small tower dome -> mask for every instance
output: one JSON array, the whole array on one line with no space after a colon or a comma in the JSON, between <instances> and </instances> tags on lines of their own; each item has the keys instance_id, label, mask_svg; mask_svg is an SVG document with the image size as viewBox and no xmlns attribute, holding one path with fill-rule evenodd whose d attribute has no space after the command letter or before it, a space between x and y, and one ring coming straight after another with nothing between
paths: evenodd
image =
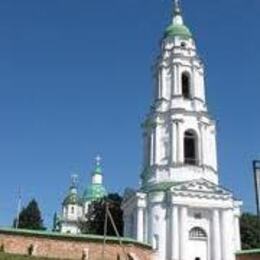
<instances>
[{"instance_id":1,"label":"small tower dome","mask_svg":"<svg viewBox=\"0 0 260 260\"><path fill-rule=\"evenodd\" d=\"M68 194L63 201L62 205L64 206L73 205L80 205L82 204L82 200L81 199L78 195L78 194L77 190L75 186L71 186Z\"/></svg>"},{"instance_id":2,"label":"small tower dome","mask_svg":"<svg viewBox=\"0 0 260 260\"><path fill-rule=\"evenodd\" d=\"M78 206L82 205L82 201L78 194L77 184L78 178L78 176L76 175L72 175L71 178L71 183L68 194L67 195L63 201L62 205L65 207L65 206L72 205L78 205Z\"/></svg>"},{"instance_id":3,"label":"small tower dome","mask_svg":"<svg viewBox=\"0 0 260 260\"><path fill-rule=\"evenodd\" d=\"M165 37L174 37L178 36L182 38L187 39L192 38L192 34L189 29L189 28L184 25L170 24L166 29L165 33Z\"/></svg>"},{"instance_id":4,"label":"small tower dome","mask_svg":"<svg viewBox=\"0 0 260 260\"><path fill-rule=\"evenodd\" d=\"M103 185L103 174L102 170L101 163L100 164L101 158L98 156L97 156L95 164L95 168L93 172L92 173L92 181L90 185L86 188L83 194L83 201L86 203L100 199L107 195L107 193L105 188Z\"/></svg>"},{"instance_id":5,"label":"small tower dome","mask_svg":"<svg viewBox=\"0 0 260 260\"><path fill-rule=\"evenodd\" d=\"M80 221L83 217L83 202L79 195L78 196L77 182L78 176L76 175L72 175L72 182L68 193L63 201L62 206L62 215L59 221L60 231L63 233L71 233L75 234L80 233L80 229L78 225L79 219Z\"/></svg>"},{"instance_id":6,"label":"small tower dome","mask_svg":"<svg viewBox=\"0 0 260 260\"><path fill-rule=\"evenodd\" d=\"M192 34L187 26L184 24L183 19L181 12L181 7L180 9L179 1L175 1L174 10L174 14L172 22L166 29L165 33L165 37L175 37L177 36L186 39L192 38Z\"/></svg>"}]
</instances>

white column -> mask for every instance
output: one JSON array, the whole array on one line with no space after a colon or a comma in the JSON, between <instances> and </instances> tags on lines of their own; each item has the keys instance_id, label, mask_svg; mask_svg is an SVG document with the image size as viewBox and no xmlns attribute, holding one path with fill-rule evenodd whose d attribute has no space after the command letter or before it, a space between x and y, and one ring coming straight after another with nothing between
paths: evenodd
<instances>
[{"instance_id":1,"label":"white column","mask_svg":"<svg viewBox=\"0 0 260 260\"><path fill-rule=\"evenodd\" d=\"M144 242L144 209L142 207L138 207L137 210L137 240L141 242Z\"/></svg>"},{"instance_id":2,"label":"white column","mask_svg":"<svg viewBox=\"0 0 260 260\"><path fill-rule=\"evenodd\" d=\"M240 251L241 249L241 242L240 227L240 219L238 215L237 216L236 214L234 223L235 227L235 231L236 245L236 251Z\"/></svg>"},{"instance_id":3,"label":"white column","mask_svg":"<svg viewBox=\"0 0 260 260\"><path fill-rule=\"evenodd\" d=\"M183 142L184 144L183 138L181 132L181 121L176 121L177 125L177 158L178 158L177 162L179 163L183 163L184 161L184 146Z\"/></svg>"},{"instance_id":4,"label":"white column","mask_svg":"<svg viewBox=\"0 0 260 260\"><path fill-rule=\"evenodd\" d=\"M150 152L150 157L149 155L150 161L150 165L153 165L154 159L154 151L153 153L154 149L154 134L153 129L150 129L150 138L149 143L150 141L150 147L149 147L150 149L149 154Z\"/></svg>"},{"instance_id":5,"label":"white column","mask_svg":"<svg viewBox=\"0 0 260 260\"><path fill-rule=\"evenodd\" d=\"M204 165L205 162L204 159L205 146L204 143L205 139L204 134L204 127L203 123L199 123L199 128L200 134L199 139L198 141L200 146L199 147L199 161L200 165Z\"/></svg>"},{"instance_id":6,"label":"white column","mask_svg":"<svg viewBox=\"0 0 260 260\"><path fill-rule=\"evenodd\" d=\"M220 215L219 210L215 209L213 211L212 225L212 229L213 243L211 249L212 247L213 256L212 254L212 259L217 260L221 260L221 245L220 220Z\"/></svg>"},{"instance_id":7,"label":"white column","mask_svg":"<svg viewBox=\"0 0 260 260\"><path fill-rule=\"evenodd\" d=\"M177 84L178 80L177 82L178 78L177 65L174 65L173 70L173 93L172 91L173 95L178 95L178 82Z\"/></svg>"},{"instance_id":8,"label":"white column","mask_svg":"<svg viewBox=\"0 0 260 260\"><path fill-rule=\"evenodd\" d=\"M177 162L177 149L178 151L177 144L178 144L177 139L178 138L177 135L177 125L175 121L172 122L171 131L171 162L172 164L176 164Z\"/></svg>"},{"instance_id":9,"label":"white column","mask_svg":"<svg viewBox=\"0 0 260 260\"><path fill-rule=\"evenodd\" d=\"M161 144L161 133L162 129L160 125L161 124L157 124L155 127L155 137L156 135L155 142L155 163L156 165L160 164L161 159L162 149L163 148Z\"/></svg>"},{"instance_id":10,"label":"white column","mask_svg":"<svg viewBox=\"0 0 260 260\"><path fill-rule=\"evenodd\" d=\"M149 210L147 206L144 211L144 241L145 243L149 243L149 233L148 235L149 229L149 212L148 212Z\"/></svg>"},{"instance_id":11,"label":"white column","mask_svg":"<svg viewBox=\"0 0 260 260\"><path fill-rule=\"evenodd\" d=\"M181 83L180 76L180 67L177 63L176 67L177 67L176 71L177 77L177 82L176 87L177 91L177 95L182 95Z\"/></svg>"},{"instance_id":12,"label":"white column","mask_svg":"<svg viewBox=\"0 0 260 260\"><path fill-rule=\"evenodd\" d=\"M166 70L167 69L163 68L161 70L161 84L162 82L161 91L161 98L165 98L166 94L165 96L167 84L167 75Z\"/></svg>"},{"instance_id":13,"label":"white column","mask_svg":"<svg viewBox=\"0 0 260 260\"><path fill-rule=\"evenodd\" d=\"M217 163L217 152L216 137L216 130L214 126L214 137L212 137L213 139L212 151L213 161L213 166L216 171L217 171L218 168Z\"/></svg>"},{"instance_id":14,"label":"white column","mask_svg":"<svg viewBox=\"0 0 260 260\"><path fill-rule=\"evenodd\" d=\"M184 206L180 208L180 233L179 231L180 239L180 260L187 260L186 253L187 255L187 248L188 238L187 221L188 208Z\"/></svg>"},{"instance_id":15,"label":"white column","mask_svg":"<svg viewBox=\"0 0 260 260\"><path fill-rule=\"evenodd\" d=\"M153 129L153 165L157 163L157 125L155 125Z\"/></svg>"},{"instance_id":16,"label":"white column","mask_svg":"<svg viewBox=\"0 0 260 260\"><path fill-rule=\"evenodd\" d=\"M222 211L222 236L222 259L225 260L235 260L234 243L233 228L232 228L234 224L233 221L233 212L231 209L227 209Z\"/></svg>"},{"instance_id":17,"label":"white column","mask_svg":"<svg viewBox=\"0 0 260 260\"><path fill-rule=\"evenodd\" d=\"M161 99L162 97L162 69L160 68L158 72L158 99Z\"/></svg>"},{"instance_id":18,"label":"white column","mask_svg":"<svg viewBox=\"0 0 260 260\"><path fill-rule=\"evenodd\" d=\"M214 155L212 149L213 148L212 146L209 126L208 125L204 125L203 128L203 163L206 165L214 166L212 164L212 159Z\"/></svg>"},{"instance_id":19,"label":"white column","mask_svg":"<svg viewBox=\"0 0 260 260\"><path fill-rule=\"evenodd\" d=\"M171 219L172 223L171 228L172 228L171 232L172 236L172 247L171 245L172 251L172 255L171 259L174 260L179 260L179 210L177 206L173 206L172 209L172 214Z\"/></svg>"},{"instance_id":20,"label":"white column","mask_svg":"<svg viewBox=\"0 0 260 260\"><path fill-rule=\"evenodd\" d=\"M147 232L148 242L151 246L153 242L153 221L154 215L153 208L150 204L147 208L147 217L148 215L147 224Z\"/></svg>"},{"instance_id":21,"label":"white column","mask_svg":"<svg viewBox=\"0 0 260 260\"><path fill-rule=\"evenodd\" d=\"M149 151L150 153L149 148L150 150L149 145L149 138L147 133L146 131L143 135L143 167L147 167L148 166L150 162L149 161Z\"/></svg>"},{"instance_id":22,"label":"white column","mask_svg":"<svg viewBox=\"0 0 260 260\"><path fill-rule=\"evenodd\" d=\"M192 98L196 97L197 96L196 93L195 77L195 72L194 65L192 66L191 75L191 94Z\"/></svg>"},{"instance_id":23,"label":"white column","mask_svg":"<svg viewBox=\"0 0 260 260\"><path fill-rule=\"evenodd\" d=\"M205 80L203 79L205 79L204 75L204 71L202 69L202 72L200 76L201 80L200 79L201 85L200 83L201 87L201 93L200 98L202 98L202 99L205 103Z\"/></svg>"}]
</instances>

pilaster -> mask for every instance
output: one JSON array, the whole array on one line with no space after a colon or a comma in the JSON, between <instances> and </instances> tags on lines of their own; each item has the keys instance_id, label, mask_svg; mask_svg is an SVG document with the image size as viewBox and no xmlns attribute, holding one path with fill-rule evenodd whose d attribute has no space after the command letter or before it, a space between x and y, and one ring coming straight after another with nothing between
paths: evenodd
<instances>
[{"instance_id":1,"label":"pilaster","mask_svg":"<svg viewBox=\"0 0 260 260\"><path fill-rule=\"evenodd\" d=\"M242 250L241 249L241 241L240 226L240 216L236 215L235 214L234 221L235 234L236 242L236 246L235 250L238 251Z\"/></svg>"},{"instance_id":2,"label":"pilaster","mask_svg":"<svg viewBox=\"0 0 260 260\"><path fill-rule=\"evenodd\" d=\"M205 126L204 124L200 122L199 125L199 133L200 131L199 142L200 145L199 150L199 163L202 167L205 163L205 157L204 155L206 151L205 144Z\"/></svg>"},{"instance_id":3,"label":"pilaster","mask_svg":"<svg viewBox=\"0 0 260 260\"><path fill-rule=\"evenodd\" d=\"M171 161L170 163L174 165L177 164L178 156L178 132L177 123L176 121L172 121L171 126L171 148L170 146L171 154Z\"/></svg>"},{"instance_id":4,"label":"pilaster","mask_svg":"<svg viewBox=\"0 0 260 260\"><path fill-rule=\"evenodd\" d=\"M172 246L171 244L172 252L172 260L179 260L179 245L180 247L179 240L179 209L177 205L173 205L172 208L172 214L171 218L172 224L171 228L172 228L171 232L172 236Z\"/></svg>"},{"instance_id":5,"label":"pilaster","mask_svg":"<svg viewBox=\"0 0 260 260\"><path fill-rule=\"evenodd\" d=\"M188 236L187 223L188 209L186 206L182 206L180 209L180 234L179 232L180 238L180 260L187 260L186 254L187 256L187 250Z\"/></svg>"},{"instance_id":6,"label":"pilaster","mask_svg":"<svg viewBox=\"0 0 260 260\"><path fill-rule=\"evenodd\" d=\"M234 223L233 222L233 213L232 209L225 209L227 210L223 210L221 216L221 221L222 241L222 259L225 260L235 260L234 240L233 228L232 228Z\"/></svg>"},{"instance_id":7,"label":"pilaster","mask_svg":"<svg viewBox=\"0 0 260 260\"><path fill-rule=\"evenodd\" d=\"M211 247L212 249L212 259L217 260L221 260L221 239L220 222L220 213L218 209L214 209L213 211L212 222L212 229L213 243Z\"/></svg>"},{"instance_id":8,"label":"pilaster","mask_svg":"<svg viewBox=\"0 0 260 260\"><path fill-rule=\"evenodd\" d=\"M142 207L138 207L137 210L137 240L140 242L144 242L144 208Z\"/></svg>"}]
</instances>

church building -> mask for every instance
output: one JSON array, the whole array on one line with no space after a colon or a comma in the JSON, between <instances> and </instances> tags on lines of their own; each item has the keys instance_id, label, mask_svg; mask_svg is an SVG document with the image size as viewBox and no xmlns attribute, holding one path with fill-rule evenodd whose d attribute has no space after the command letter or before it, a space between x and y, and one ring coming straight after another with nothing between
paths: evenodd
<instances>
[{"instance_id":1,"label":"church building","mask_svg":"<svg viewBox=\"0 0 260 260\"><path fill-rule=\"evenodd\" d=\"M143 141L144 145L143 168L141 175L141 186L139 190L134 192L126 192L123 204L125 228L124 228L125 236L134 238L141 242L148 243L152 245L156 252L156 260L235 260L235 253L241 249L239 224L241 201L236 200L232 192L220 186L217 157L216 123L208 111L205 93L205 67L198 54L192 33L185 24L179 2L175 0L173 18L171 23L167 28L161 43L161 52L156 63L156 90L152 107L143 125Z\"/></svg>"},{"instance_id":2,"label":"church building","mask_svg":"<svg viewBox=\"0 0 260 260\"><path fill-rule=\"evenodd\" d=\"M77 181L77 176L73 175L72 178L72 183L69 189L68 193L63 201L62 206L62 211L60 216L55 215L54 222L54 230L62 233L81 234L80 224L87 221L86 216L88 212L89 206L93 201L97 201L101 199L108 194L103 184L103 174L100 162L101 158L97 155L95 168L91 175L91 184L85 188L85 189L81 197L78 192Z\"/></svg>"}]
</instances>

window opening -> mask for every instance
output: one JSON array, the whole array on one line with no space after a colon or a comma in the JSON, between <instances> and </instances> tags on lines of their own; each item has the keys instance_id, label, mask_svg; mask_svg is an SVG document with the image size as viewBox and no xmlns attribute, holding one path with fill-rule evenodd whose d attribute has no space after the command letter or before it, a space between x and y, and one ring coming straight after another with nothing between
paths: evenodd
<instances>
[{"instance_id":1,"label":"window opening","mask_svg":"<svg viewBox=\"0 0 260 260\"><path fill-rule=\"evenodd\" d=\"M190 239L203 239L207 238L206 232L202 229L198 227L194 227L196 228L191 229L190 233L189 236L190 234Z\"/></svg>"},{"instance_id":2,"label":"window opening","mask_svg":"<svg viewBox=\"0 0 260 260\"><path fill-rule=\"evenodd\" d=\"M190 78L188 74L187 73L183 73L182 76L182 93L184 98L189 99L191 98L190 87Z\"/></svg>"},{"instance_id":3,"label":"window opening","mask_svg":"<svg viewBox=\"0 0 260 260\"><path fill-rule=\"evenodd\" d=\"M192 131L186 131L184 137L184 160L185 164L196 165L198 164L197 155L197 139L196 134Z\"/></svg>"}]
</instances>

